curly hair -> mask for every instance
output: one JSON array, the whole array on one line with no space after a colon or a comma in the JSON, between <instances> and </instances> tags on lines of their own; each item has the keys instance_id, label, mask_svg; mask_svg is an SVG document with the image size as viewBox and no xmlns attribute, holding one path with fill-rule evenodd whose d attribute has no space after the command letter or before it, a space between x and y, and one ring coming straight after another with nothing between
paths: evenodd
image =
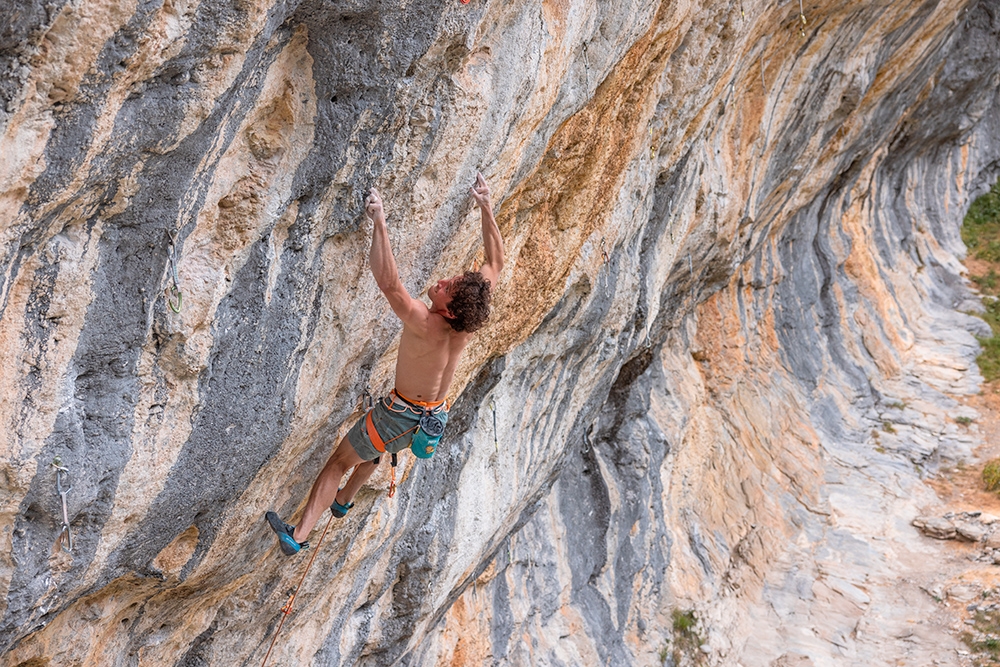
<instances>
[{"instance_id":1,"label":"curly hair","mask_svg":"<svg viewBox=\"0 0 1000 667\"><path fill-rule=\"evenodd\" d=\"M485 324L490 315L491 287L490 281L484 278L480 272L466 271L461 278L451 285L451 300L448 305L448 309L454 317L446 319L455 331L475 332Z\"/></svg>"}]
</instances>

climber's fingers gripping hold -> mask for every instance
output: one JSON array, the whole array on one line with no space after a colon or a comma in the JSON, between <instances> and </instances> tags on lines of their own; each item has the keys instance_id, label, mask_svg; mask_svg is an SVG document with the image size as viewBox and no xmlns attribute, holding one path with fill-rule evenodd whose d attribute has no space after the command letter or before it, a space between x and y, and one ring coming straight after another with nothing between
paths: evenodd
<instances>
[{"instance_id":1,"label":"climber's fingers gripping hold","mask_svg":"<svg viewBox=\"0 0 1000 667\"><path fill-rule=\"evenodd\" d=\"M383 205L381 197L377 190L373 187L370 191L365 202L365 207L366 213L373 221L384 220L384 216Z\"/></svg>"},{"instance_id":2,"label":"climber's fingers gripping hold","mask_svg":"<svg viewBox=\"0 0 1000 667\"><path fill-rule=\"evenodd\" d=\"M478 205L481 207L490 208L490 189L482 174L477 172L476 184L470 188L470 193Z\"/></svg>"}]
</instances>

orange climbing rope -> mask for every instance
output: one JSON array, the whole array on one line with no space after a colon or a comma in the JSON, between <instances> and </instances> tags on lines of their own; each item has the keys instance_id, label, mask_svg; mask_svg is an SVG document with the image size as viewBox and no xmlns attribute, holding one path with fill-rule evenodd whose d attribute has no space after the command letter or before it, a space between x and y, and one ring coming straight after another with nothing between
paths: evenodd
<instances>
[{"instance_id":1,"label":"orange climbing rope","mask_svg":"<svg viewBox=\"0 0 1000 667\"><path fill-rule=\"evenodd\" d=\"M332 523L334 517L332 514L302 575L298 584L286 603L281 609L282 617L275 632L261 667L266 667L270 655L274 647L285 620L290 615L296 597L314 560L318 554L321 545Z\"/></svg>"}]
</instances>

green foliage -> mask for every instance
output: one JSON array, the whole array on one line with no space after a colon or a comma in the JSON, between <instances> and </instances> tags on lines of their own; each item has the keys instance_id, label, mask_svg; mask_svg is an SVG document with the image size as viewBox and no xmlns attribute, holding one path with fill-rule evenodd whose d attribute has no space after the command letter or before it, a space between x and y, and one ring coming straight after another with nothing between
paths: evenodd
<instances>
[{"instance_id":1,"label":"green foliage","mask_svg":"<svg viewBox=\"0 0 1000 667\"><path fill-rule=\"evenodd\" d=\"M1000 657L1000 612L994 611L988 611L980 609L975 612L971 619L973 632L964 633L962 638L972 651L975 658L986 658L988 662L984 663L977 660L975 664L980 665L996 665Z\"/></svg>"},{"instance_id":2,"label":"green foliage","mask_svg":"<svg viewBox=\"0 0 1000 667\"><path fill-rule=\"evenodd\" d=\"M996 295L1000 289L1000 276L997 271L1000 266L1000 181L998 179L989 192L976 199L972 204L964 219L962 229L962 237L973 258L995 264L983 275L972 275L971 278L985 295ZM992 296L983 299L986 312L978 314L991 326L992 336L979 339L982 350L976 362L987 383L1000 379L1000 300Z\"/></svg>"},{"instance_id":3,"label":"green foliage","mask_svg":"<svg viewBox=\"0 0 1000 667\"><path fill-rule=\"evenodd\" d=\"M990 262L1000 263L1000 179L993 186L989 192L976 199L972 204L963 221L962 238L974 258Z\"/></svg>"},{"instance_id":4,"label":"green foliage","mask_svg":"<svg viewBox=\"0 0 1000 667\"><path fill-rule=\"evenodd\" d=\"M977 363L984 378L988 382L992 382L1000 378L1000 334L995 328L994 335L989 338L980 338L979 341L983 350L977 358Z\"/></svg>"},{"instance_id":5,"label":"green foliage","mask_svg":"<svg viewBox=\"0 0 1000 667\"><path fill-rule=\"evenodd\" d=\"M978 339L982 349L977 359L977 363L986 381L991 382L1000 378L1000 300L993 298L984 298L985 312L978 314L990 325L993 335L989 337L982 337Z\"/></svg>"},{"instance_id":6,"label":"green foliage","mask_svg":"<svg viewBox=\"0 0 1000 667\"><path fill-rule=\"evenodd\" d=\"M673 619L673 628L676 633L686 633L692 631L696 623L696 620L693 611L683 611L675 609L672 613Z\"/></svg>"},{"instance_id":7,"label":"green foliage","mask_svg":"<svg viewBox=\"0 0 1000 667\"><path fill-rule=\"evenodd\" d=\"M697 621L693 610L683 611L675 608L672 612L673 639L672 643L673 647L672 656L674 665L701 665L704 661L706 656L698 649L703 642L695 629ZM661 661L665 662L666 655L661 653Z\"/></svg>"},{"instance_id":8,"label":"green foliage","mask_svg":"<svg viewBox=\"0 0 1000 667\"><path fill-rule=\"evenodd\" d=\"M895 433L896 431L891 421L883 421L882 428L887 433Z\"/></svg>"},{"instance_id":9,"label":"green foliage","mask_svg":"<svg viewBox=\"0 0 1000 667\"><path fill-rule=\"evenodd\" d=\"M961 425L968 426L973 422L973 419L967 416L959 416L954 418L955 422Z\"/></svg>"},{"instance_id":10,"label":"green foliage","mask_svg":"<svg viewBox=\"0 0 1000 667\"><path fill-rule=\"evenodd\" d=\"M986 488L989 491L996 491L1000 490L1000 458L994 458L986 463L982 472L982 478Z\"/></svg>"},{"instance_id":11,"label":"green foliage","mask_svg":"<svg viewBox=\"0 0 1000 667\"><path fill-rule=\"evenodd\" d=\"M986 276L978 276L974 275L970 276L971 279L979 288L983 292L991 294L995 294L997 290L998 278L999 277L995 269L991 268Z\"/></svg>"}]
</instances>

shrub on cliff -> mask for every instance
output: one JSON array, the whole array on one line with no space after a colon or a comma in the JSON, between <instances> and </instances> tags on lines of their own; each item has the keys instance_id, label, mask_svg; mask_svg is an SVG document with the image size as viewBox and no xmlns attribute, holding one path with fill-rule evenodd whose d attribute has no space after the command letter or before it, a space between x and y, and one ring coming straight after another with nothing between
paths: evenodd
<instances>
[{"instance_id":1,"label":"shrub on cliff","mask_svg":"<svg viewBox=\"0 0 1000 667\"><path fill-rule=\"evenodd\" d=\"M962 232L962 237L973 258L994 263L1000 263L1000 180L998 180L989 191L975 200L970 207L963 221Z\"/></svg>"},{"instance_id":2,"label":"shrub on cliff","mask_svg":"<svg viewBox=\"0 0 1000 667\"><path fill-rule=\"evenodd\" d=\"M996 458L987 462L982 471L982 476L985 486L988 491L996 491L1000 490L1000 458Z\"/></svg>"},{"instance_id":3,"label":"shrub on cliff","mask_svg":"<svg viewBox=\"0 0 1000 667\"><path fill-rule=\"evenodd\" d=\"M987 296L983 299L985 311L979 314L990 326L994 335L979 339L982 350L976 361L985 380L989 383L1000 378L1000 302L995 295L998 291L998 270L1000 266L1000 179L988 192L975 200L964 218L961 232L963 240L969 250L969 258L982 263L970 268L970 277Z\"/></svg>"}]
</instances>

